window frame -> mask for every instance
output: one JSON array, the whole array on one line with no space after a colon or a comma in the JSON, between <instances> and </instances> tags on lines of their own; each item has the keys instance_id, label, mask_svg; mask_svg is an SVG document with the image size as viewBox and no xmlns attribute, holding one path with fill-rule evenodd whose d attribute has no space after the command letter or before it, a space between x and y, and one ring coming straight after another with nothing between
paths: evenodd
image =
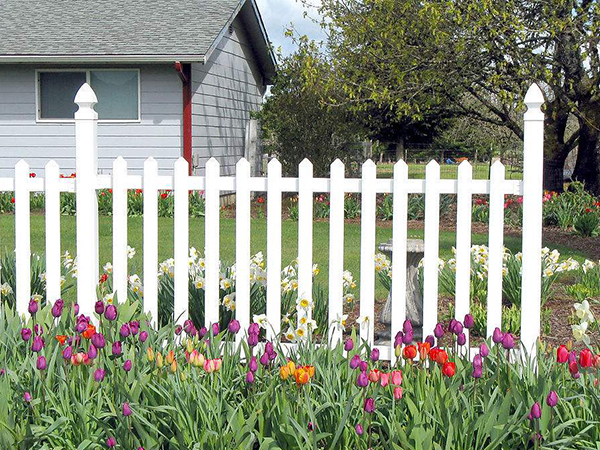
<instances>
[{"instance_id":1,"label":"window frame","mask_svg":"<svg viewBox=\"0 0 600 450\"><path fill-rule=\"evenodd\" d=\"M90 86L91 72L106 71L125 71L137 73L138 100L137 111L139 116L135 119L99 119L98 123L141 123L141 72L140 68L47 68L40 68L35 70L35 86L36 108L36 122L43 123L75 123L75 118L67 119L41 118L41 98L40 73L57 72L81 72L86 73L86 81Z\"/></svg>"}]
</instances>

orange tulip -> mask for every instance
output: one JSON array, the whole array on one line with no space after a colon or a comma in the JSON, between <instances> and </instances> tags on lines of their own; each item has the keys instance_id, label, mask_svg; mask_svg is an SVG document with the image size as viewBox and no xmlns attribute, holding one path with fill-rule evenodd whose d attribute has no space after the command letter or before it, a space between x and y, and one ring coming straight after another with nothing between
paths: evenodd
<instances>
[{"instance_id":1,"label":"orange tulip","mask_svg":"<svg viewBox=\"0 0 600 450\"><path fill-rule=\"evenodd\" d=\"M280 375L280 378L285 381L286 380L287 380L291 373L288 366L286 365L281 367L280 367L279 371Z\"/></svg>"},{"instance_id":2,"label":"orange tulip","mask_svg":"<svg viewBox=\"0 0 600 450\"><path fill-rule=\"evenodd\" d=\"M315 368L316 367L307 365L308 366L304 366L304 370L306 370L311 378L313 378L315 373Z\"/></svg>"},{"instance_id":3,"label":"orange tulip","mask_svg":"<svg viewBox=\"0 0 600 450\"><path fill-rule=\"evenodd\" d=\"M94 325L90 324L88 324L87 328L82 334L84 338L89 339L96 333L96 329Z\"/></svg>"},{"instance_id":4,"label":"orange tulip","mask_svg":"<svg viewBox=\"0 0 600 450\"><path fill-rule=\"evenodd\" d=\"M171 350L167 353L166 360L167 364L172 364L172 363L175 359L175 355L173 350Z\"/></svg>"},{"instance_id":5,"label":"orange tulip","mask_svg":"<svg viewBox=\"0 0 600 450\"><path fill-rule=\"evenodd\" d=\"M310 380L310 376L308 371L303 368L297 368L295 372L295 376L296 384L298 385L302 385L306 384Z\"/></svg>"},{"instance_id":6,"label":"orange tulip","mask_svg":"<svg viewBox=\"0 0 600 450\"><path fill-rule=\"evenodd\" d=\"M417 350L416 346L412 345L409 345L403 348L403 358L411 360L415 358L417 354Z\"/></svg>"},{"instance_id":7,"label":"orange tulip","mask_svg":"<svg viewBox=\"0 0 600 450\"><path fill-rule=\"evenodd\" d=\"M426 343L418 343L418 347L420 358L421 360L425 360L430 352L431 346L432 345L428 342L424 342Z\"/></svg>"},{"instance_id":8,"label":"orange tulip","mask_svg":"<svg viewBox=\"0 0 600 450\"><path fill-rule=\"evenodd\" d=\"M55 337L60 344L60 345L64 345L66 341L67 337L66 335L56 335Z\"/></svg>"}]
</instances>

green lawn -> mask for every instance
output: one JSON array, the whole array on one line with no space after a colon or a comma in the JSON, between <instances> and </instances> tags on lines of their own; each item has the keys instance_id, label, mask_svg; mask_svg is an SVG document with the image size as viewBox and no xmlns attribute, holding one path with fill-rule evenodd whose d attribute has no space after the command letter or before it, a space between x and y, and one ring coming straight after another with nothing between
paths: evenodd
<instances>
[{"instance_id":1,"label":"green lawn","mask_svg":"<svg viewBox=\"0 0 600 450\"><path fill-rule=\"evenodd\" d=\"M458 164L440 164L440 177L443 179L453 179L457 178ZM426 164L424 163L409 163L409 178L418 179L424 179ZM478 163L473 165L473 179L489 179L489 163ZM387 163L379 163L377 166L377 176L383 178L391 178L393 175L393 164ZM522 173L516 171L512 172L510 166L506 166L506 179L522 179Z\"/></svg>"},{"instance_id":2,"label":"green lawn","mask_svg":"<svg viewBox=\"0 0 600 450\"><path fill-rule=\"evenodd\" d=\"M314 260L322 269L316 280L327 286L328 274L328 255L329 223L317 221L314 225ZM345 268L349 270L358 278L360 265L360 224L345 224ZM129 244L138 251L131 262L131 273L142 274L142 217L131 217L129 221L128 236ZM297 241L298 229L297 222L287 220L282 223L282 261L285 266L297 256ZM235 258L235 219L221 218L221 233L220 244L222 260L232 262ZM173 256L173 218L159 218L159 262ZM100 216L100 260L101 264L112 260L112 217ZM4 251L14 251L14 215L1 215L0 220L0 246ZM44 215L34 214L31 219L31 232L32 252L40 254L44 253ZM62 236L61 241L62 251L68 250L71 254L75 254L75 217L64 215L61 219ZM252 219L251 248L252 253L262 251L266 254L266 219ZM204 244L204 223L202 219L190 219L190 245L202 251ZM455 244L455 233L443 231L440 234L440 256L444 258L450 257L452 248ZM377 227L377 243L387 241L392 235L391 228ZM564 256L572 256L582 261L585 255L561 246L549 245L553 248L557 248ZM520 251L520 238L507 237L504 244L514 252ZM473 244L487 244L487 235L473 234ZM387 292L378 284L376 295L379 299L385 297ZM424 233L420 230L409 230L409 236L422 238Z\"/></svg>"}]
</instances>

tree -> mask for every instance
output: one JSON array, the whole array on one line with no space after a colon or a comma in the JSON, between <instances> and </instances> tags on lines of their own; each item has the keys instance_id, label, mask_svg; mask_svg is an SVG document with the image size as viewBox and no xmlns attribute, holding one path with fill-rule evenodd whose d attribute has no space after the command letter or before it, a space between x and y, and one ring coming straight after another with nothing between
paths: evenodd
<instances>
[{"instance_id":1,"label":"tree","mask_svg":"<svg viewBox=\"0 0 600 450\"><path fill-rule=\"evenodd\" d=\"M329 87L329 79L332 75L331 65L320 53L316 44L303 37L298 40L299 47L296 53L284 58L279 57L281 62L270 93L259 116L263 127L263 132L270 150L280 161L286 174L297 175L299 163L306 157L312 162L315 176L328 175L331 162L339 157L350 168L353 162L363 160L362 147L359 143L364 133L354 120L348 108L330 105L328 99L334 94Z\"/></svg>"},{"instance_id":2,"label":"tree","mask_svg":"<svg viewBox=\"0 0 600 450\"><path fill-rule=\"evenodd\" d=\"M333 80L345 94L346 103L354 109L367 108L372 102L388 107L400 117L419 118L443 106L446 113L508 128L519 140L523 138L522 123L518 120L524 109L523 100L526 89L536 80L544 91L546 119L545 131L544 184L547 189L562 190L562 171L567 154L579 143L579 159L575 173L593 190L599 191L597 144L600 119L598 92L600 61L598 50L600 9L596 1L588 0L323 0L320 12L329 35L328 47L337 75ZM567 124L570 114L578 116L579 129L568 135Z\"/></svg>"}]
</instances>

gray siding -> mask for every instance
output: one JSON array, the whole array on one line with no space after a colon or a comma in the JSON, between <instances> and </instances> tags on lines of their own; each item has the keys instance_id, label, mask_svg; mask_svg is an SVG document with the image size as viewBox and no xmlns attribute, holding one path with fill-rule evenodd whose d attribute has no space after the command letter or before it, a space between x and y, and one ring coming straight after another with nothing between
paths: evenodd
<instances>
[{"instance_id":1,"label":"gray siding","mask_svg":"<svg viewBox=\"0 0 600 450\"><path fill-rule=\"evenodd\" d=\"M99 170L104 173L110 172L114 158L122 155L128 162L129 167L134 173L142 169L145 158L151 156L158 160L160 172L171 172L173 163L182 153L182 84L172 65L143 65L130 67L140 68L141 80L141 123L100 123L98 137ZM26 159L35 173L42 174L44 165L52 158L61 166L61 174L75 171L75 148L74 123L36 123L35 80L35 69L41 67L30 65L0 65L0 176L12 175L15 163L21 159Z\"/></svg>"},{"instance_id":2,"label":"gray siding","mask_svg":"<svg viewBox=\"0 0 600 450\"><path fill-rule=\"evenodd\" d=\"M235 164L244 154L245 128L250 116L250 112L260 109L264 92L263 82L253 51L242 23L239 18L233 22L233 33L226 32L206 64L192 64L192 82L193 96L192 100L193 152L198 155L200 167L195 170L195 174L203 174L206 161L211 157L217 157L222 165L222 174L226 175L235 173Z\"/></svg>"}]
</instances>

